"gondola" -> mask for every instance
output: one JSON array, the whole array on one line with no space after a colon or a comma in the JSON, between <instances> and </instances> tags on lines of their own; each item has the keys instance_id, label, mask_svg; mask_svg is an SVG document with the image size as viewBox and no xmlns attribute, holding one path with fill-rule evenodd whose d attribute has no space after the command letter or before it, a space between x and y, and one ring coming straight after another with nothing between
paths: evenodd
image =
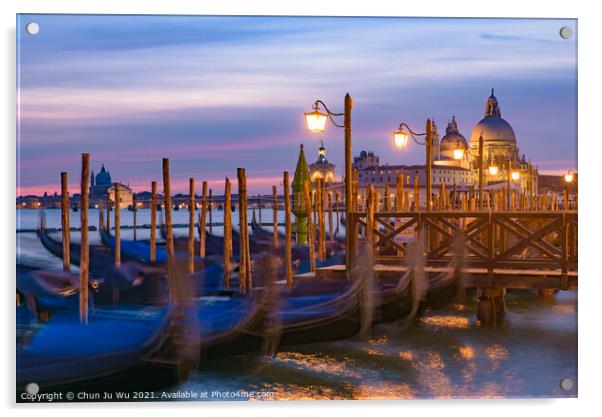
<instances>
[{"instance_id":1,"label":"gondola","mask_svg":"<svg viewBox=\"0 0 602 417\"><path fill-rule=\"evenodd\" d=\"M135 306L120 306L115 307L96 308L90 311L88 325L80 324L77 311L67 311L56 312L45 324L36 321L26 324L18 324L17 353L17 388L21 393L28 383L34 382L40 386L43 392L52 391L65 387L74 387L81 391L106 381L100 391L107 388L116 389L119 380L125 384L128 379L114 377L133 374L149 370L144 360L163 346L169 336L170 312L169 307ZM18 394L17 399L22 400Z\"/></svg>"}]
</instances>

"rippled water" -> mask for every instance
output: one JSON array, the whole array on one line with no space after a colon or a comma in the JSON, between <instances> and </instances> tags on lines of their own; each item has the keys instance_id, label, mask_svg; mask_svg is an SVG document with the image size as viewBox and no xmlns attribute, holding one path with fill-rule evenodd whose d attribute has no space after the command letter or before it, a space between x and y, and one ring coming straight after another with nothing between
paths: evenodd
<instances>
[{"instance_id":1,"label":"rippled water","mask_svg":"<svg viewBox=\"0 0 602 417\"><path fill-rule=\"evenodd\" d=\"M535 291L509 291L506 301L507 313L505 320L497 329L481 328L476 320L476 302L470 295L461 303L434 311L427 311L411 328L402 332L396 323L375 326L368 340L353 339L283 348L275 357L266 358L254 355L244 355L205 361L187 382L173 390L189 390L197 392L272 392L274 399L374 399L520 397L573 397L577 395L577 291L558 292L552 299L539 299ZM22 262L39 264L51 268L61 268L61 261L48 254L31 233L19 233L19 255ZM37 214L21 215L21 228L35 227ZM560 380L570 378L574 384L570 391L561 391ZM187 214L181 211L176 214L176 222L186 222ZM91 232L91 243L98 242L97 233ZM264 214L264 221L269 221L271 212ZM139 238L144 238L146 231L140 231ZM129 232L124 230L124 240ZM77 233L71 233L76 240Z\"/></svg>"}]
</instances>

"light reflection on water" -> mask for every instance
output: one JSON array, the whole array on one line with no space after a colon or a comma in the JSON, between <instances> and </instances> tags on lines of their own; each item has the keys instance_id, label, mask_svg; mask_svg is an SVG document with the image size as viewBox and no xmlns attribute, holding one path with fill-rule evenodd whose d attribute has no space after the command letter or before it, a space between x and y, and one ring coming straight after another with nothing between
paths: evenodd
<instances>
[{"instance_id":1,"label":"light reflection on water","mask_svg":"<svg viewBox=\"0 0 602 417\"><path fill-rule=\"evenodd\" d=\"M231 389L272 390L276 399L368 399L574 397L577 392L577 335L576 310L577 292L559 292L552 301L539 299L535 292L521 291L508 293L508 312L504 323L496 329L481 328L475 319L476 303L468 297L461 308L454 304L443 310L427 311L413 327L401 333L396 323L376 325L371 338L364 341L356 339L283 348L273 359L248 356L208 361L183 387L199 390L222 389L225 381ZM576 383L572 391L564 392L559 388L560 381L568 376Z\"/></svg>"},{"instance_id":2,"label":"light reflection on water","mask_svg":"<svg viewBox=\"0 0 602 417\"><path fill-rule=\"evenodd\" d=\"M577 392L577 291L560 292L550 299L540 299L534 291L509 291L506 302L507 314L503 324L495 329L482 329L476 321L476 301L468 296L462 304L451 304L443 309L425 312L409 330L401 332L397 323L377 325L368 340L353 339L283 348L273 359L247 355L205 361L196 373L180 387L203 391L273 391L275 400L292 399L377 399L456 398L543 397L575 397ZM23 262L60 270L62 262L45 251L33 233L18 233L18 256ZM571 378L575 384L571 391L563 392L559 385L563 378ZM98 233L91 232L91 244L99 243ZM138 237L144 239L149 230L140 230ZM125 240L132 231L124 230L122 234ZM270 210L265 210L264 221L268 221ZM33 210L28 216L28 224L33 221ZM79 239L78 233L72 233L75 242ZM188 215L181 211L177 215Z\"/></svg>"}]
</instances>

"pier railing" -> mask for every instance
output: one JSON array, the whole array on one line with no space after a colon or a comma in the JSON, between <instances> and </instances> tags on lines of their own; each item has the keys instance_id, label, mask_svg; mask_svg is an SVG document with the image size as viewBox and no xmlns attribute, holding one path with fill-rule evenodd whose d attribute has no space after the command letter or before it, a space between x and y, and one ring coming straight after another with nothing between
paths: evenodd
<instances>
[{"instance_id":1,"label":"pier railing","mask_svg":"<svg viewBox=\"0 0 602 417\"><path fill-rule=\"evenodd\" d=\"M459 236L463 238L464 264L468 267L480 267L492 272L497 268L559 271L562 275L570 271L577 271L578 248L577 241L578 211L479 211L381 212L375 213L373 222L368 221L366 212L351 212L351 229L358 238L353 240L353 250L357 250L362 237L366 235L368 224L373 224L374 237L374 262L379 263L402 263L406 255L407 243L415 239L422 240L425 250L425 258L427 265L437 266L449 264L454 255L454 243Z\"/></svg>"}]
</instances>

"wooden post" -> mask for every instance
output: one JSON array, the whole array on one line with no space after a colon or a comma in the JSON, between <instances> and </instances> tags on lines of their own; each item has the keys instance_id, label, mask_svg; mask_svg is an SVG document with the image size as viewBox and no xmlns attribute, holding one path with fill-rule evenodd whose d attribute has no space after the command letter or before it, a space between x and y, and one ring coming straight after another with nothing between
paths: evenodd
<instances>
[{"instance_id":1,"label":"wooden post","mask_svg":"<svg viewBox=\"0 0 602 417\"><path fill-rule=\"evenodd\" d=\"M80 264L79 285L80 295L79 299L80 305L80 321L83 325L88 323L88 285L89 263L88 217L89 193L88 181L89 179L89 153L82 153L81 194L80 220L81 224L80 259Z\"/></svg>"},{"instance_id":2,"label":"wooden post","mask_svg":"<svg viewBox=\"0 0 602 417\"><path fill-rule=\"evenodd\" d=\"M432 185L432 123L430 119L427 119L426 126L426 135L425 139L426 143L426 200L426 211L431 211Z\"/></svg>"},{"instance_id":3,"label":"wooden post","mask_svg":"<svg viewBox=\"0 0 602 417\"><path fill-rule=\"evenodd\" d=\"M285 219L285 271L287 283L291 287L293 284L292 257L292 235L291 212L290 190L289 185L289 173L284 171L283 177L284 197Z\"/></svg>"},{"instance_id":4,"label":"wooden post","mask_svg":"<svg viewBox=\"0 0 602 417\"><path fill-rule=\"evenodd\" d=\"M176 295L175 282L176 278L175 273L175 265L174 242L172 224L172 204L170 192L170 183L169 160L168 158L163 158L162 163L163 172L164 198L164 210L166 233L166 242L168 257L167 265L169 289L171 299L174 300Z\"/></svg>"},{"instance_id":5,"label":"wooden post","mask_svg":"<svg viewBox=\"0 0 602 417\"><path fill-rule=\"evenodd\" d=\"M416 175L414 178L414 211L418 212L419 210L420 212L420 202L419 197L420 199L419 184L419 177Z\"/></svg>"},{"instance_id":6,"label":"wooden post","mask_svg":"<svg viewBox=\"0 0 602 417\"><path fill-rule=\"evenodd\" d=\"M320 196L320 212L321 234L322 234L321 239L321 249L320 247L322 261L326 259L326 226L325 222L326 212L326 200L325 195L326 193L324 180L320 180L321 184L320 193L319 198ZM357 202L356 204L356 211L357 209Z\"/></svg>"},{"instance_id":7,"label":"wooden post","mask_svg":"<svg viewBox=\"0 0 602 417\"><path fill-rule=\"evenodd\" d=\"M327 192L328 204L328 216L329 230L329 234L330 240L334 240L333 217L333 209L332 196L331 192Z\"/></svg>"},{"instance_id":8,"label":"wooden post","mask_svg":"<svg viewBox=\"0 0 602 417\"><path fill-rule=\"evenodd\" d=\"M224 206L224 245L223 249L224 255L224 284L226 288L229 288L230 271L230 259L232 255L232 240L231 205L231 185L230 181L227 177L225 181Z\"/></svg>"},{"instance_id":9,"label":"wooden post","mask_svg":"<svg viewBox=\"0 0 602 417\"><path fill-rule=\"evenodd\" d=\"M245 265L247 269L246 271L247 287L250 292L253 286L252 285L251 264L250 253L250 247L248 225L248 202L247 185L246 170L243 170L244 186L244 230L246 255L246 260Z\"/></svg>"},{"instance_id":10,"label":"wooden post","mask_svg":"<svg viewBox=\"0 0 602 417\"><path fill-rule=\"evenodd\" d=\"M62 232L63 254L63 269L66 271L70 271L70 233L69 210L68 176L67 172L61 172L61 212Z\"/></svg>"},{"instance_id":11,"label":"wooden post","mask_svg":"<svg viewBox=\"0 0 602 417\"><path fill-rule=\"evenodd\" d=\"M246 282L247 284L246 275L246 252L244 235L244 231L247 227L244 214L245 214L243 199L244 199L244 168L237 168L238 192L238 197L239 203L238 207L239 219L239 271L239 288L241 293L247 293Z\"/></svg>"},{"instance_id":12,"label":"wooden post","mask_svg":"<svg viewBox=\"0 0 602 417\"><path fill-rule=\"evenodd\" d=\"M194 256L195 240L194 236L195 210L195 199L194 182L194 178L190 178L189 181L189 222L188 229L187 252L187 264L189 273L194 273ZM205 185L205 181L203 184ZM201 257L203 256L201 253Z\"/></svg>"},{"instance_id":13,"label":"wooden post","mask_svg":"<svg viewBox=\"0 0 602 417\"><path fill-rule=\"evenodd\" d=\"M344 102L344 119L345 141L345 214L347 223L346 232L346 270L349 274L350 269L351 271L353 249L352 247L353 237L357 238L357 236L352 237L351 233L356 230L348 230L351 225L352 199L352 188L351 184L352 180L352 144L351 121L351 114L353 103L350 95L347 92Z\"/></svg>"},{"instance_id":14,"label":"wooden post","mask_svg":"<svg viewBox=\"0 0 602 417\"><path fill-rule=\"evenodd\" d=\"M150 262L156 262L156 210L157 198L156 185L157 187L156 181L152 181L151 184L151 219L150 242Z\"/></svg>"},{"instance_id":15,"label":"wooden post","mask_svg":"<svg viewBox=\"0 0 602 417\"><path fill-rule=\"evenodd\" d=\"M273 245L276 250L279 246L278 235L278 204L277 187L275 184L272 188L273 194Z\"/></svg>"},{"instance_id":16,"label":"wooden post","mask_svg":"<svg viewBox=\"0 0 602 417\"><path fill-rule=\"evenodd\" d=\"M106 214L106 222L107 232L110 233L111 226L110 217L111 204L110 193L107 193L107 197Z\"/></svg>"},{"instance_id":17,"label":"wooden post","mask_svg":"<svg viewBox=\"0 0 602 417\"><path fill-rule=\"evenodd\" d=\"M335 215L336 213L336 220L337 228L334 230L338 230L340 222L339 206L339 202L340 196L339 192L335 192L335 206L336 210Z\"/></svg>"},{"instance_id":18,"label":"wooden post","mask_svg":"<svg viewBox=\"0 0 602 417\"><path fill-rule=\"evenodd\" d=\"M213 222L212 215L213 201L212 194L212 190L210 187L209 191L208 206L209 226L208 224L209 229L209 233L212 233L212 226Z\"/></svg>"},{"instance_id":19,"label":"wooden post","mask_svg":"<svg viewBox=\"0 0 602 417\"><path fill-rule=\"evenodd\" d=\"M478 166L479 188L479 195L478 199L479 203L479 209L482 210L483 208L483 201L484 179L484 160L483 162L484 156L484 141L481 133L479 140L479 155Z\"/></svg>"},{"instance_id":20,"label":"wooden post","mask_svg":"<svg viewBox=\"0 0 602 417\"><path fill-rule=\"evenodd\" d=\"M322 248L323 247L324 227L322 220L322 191L322 181L319 177L316 182L315 203L317 213L317 217L318 251L318 258L320 261L324 261L323 253Z\"/></svg>"},{"instance_id":21,"label":"wooden post","mask_svg":"<svg viewBox=\"0 0 602 417\"><path fill-rule=\"evenodd\" d=\"M121 264L121 253L120 230L120 198L121 200L120 191L120 187L119 183L115 183L114 186L115 208L114 212L115 218L114 217L115 229L115 264L118 268Z\"/></svg>"},{"instance_id":22,"label":"wooden post","mask_svg":"<svg viewBox=\"0 0 602 417\"><path fill-rule=\"evenodd\" d=\"M136 201L135 197L135 193L133 193L132 196L133 219L133 240L136 241L137 239L136 229L137 213Z\"/></svg>"},{"instance_id":23,"label":"wooden post","mask_svg":"<svg viewBox=\"0 0 602 417\"><path fill-rule=\"evenodd\" d=\"M315 229L310 215L307 216L308 240L309 251L310 265L310 271L315 273ZM311 213L311 206L309 184L306 182L304 186L304 193L306 209L306 213ZM348 230L350 220L346 216L346 220L347 230ZM347 252L350 252L349 248L347 248Z\"/></svg>"},{"instance_id":24,"label":"wooden post","mask_svg":"<svg viewBox=\"0 0 602 417\"><path fill-rule=\"evenodd\" d=\"M374 219L375 209L375 205L378 201L374 191L374 187L372 183L368 185L367 194L366 217L367 228L366 226L367 250L369 254L369 259L372 260L374 255L375 247L375 223Z\"/></svg>"},{"instance_id":25,"label":"wooden post","mask_svg":"<svg viewBox=\"0 0 602 417\"><path fill-rule=\"evenodd\" d=\"M401 213L404 209L404 189L403 174L400 172L398 172L396 178L396 211Z\"/></svg>"},{"instance_id":26,"label":"wooden post","mask_svg":"<svg viewBox=\"0 0 602 417\"><path fill-rule=\"evenodd\" d=\"M257 198L258 209L259 223L260 227L262 224L262 214L261 199L261 195L258 195Z\"/></svg>"},{"instance_id":27,"label":"wooden post","mask_svg":"<svg viewBox=\"0 0 602 417\"><path fill-rule=\"evenodd\" d=\"M200 234L199 239L199 256L203 259L206 255L206 224L207 202L207 187L208 185L206 181L202 181L202 200L201 205L199 230Z\"/></svg>"}]
</instances>

